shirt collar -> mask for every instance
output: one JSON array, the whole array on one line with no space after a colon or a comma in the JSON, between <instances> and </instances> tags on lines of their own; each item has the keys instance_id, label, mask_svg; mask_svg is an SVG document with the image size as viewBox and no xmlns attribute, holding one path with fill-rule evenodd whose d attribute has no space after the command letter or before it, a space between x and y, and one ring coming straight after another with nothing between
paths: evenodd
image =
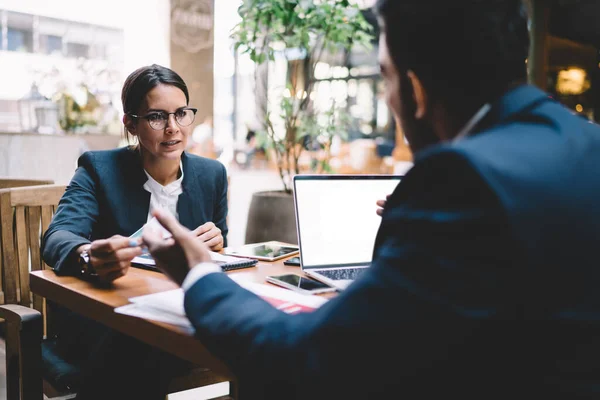
<instances>
[{"instance_id":1,"label":"shirt collar","mask_svg":"<svg viewBox=\"0 0 600 400\"><path fill-rule=\"evenodd\" d=\"M162 189L168 194L172 194L176 192L181 189L184 176L183 167L181 160L180 163L180 170L181 174L178 179L164 186L159 183L144 169L144 172L149 180L144 184L144 188L149 191L152 191L151 188Z\"/></svg>"},{"instance_id":2,"label":"shirt collar","mask_svg":"<svg viewBox=\"0 0 600 400\"><path fill-rule=\"evenodd\" d=\"M455 137L452 142L456 142L467 136L471 133L473 129L489 112L491 108L491 103L486 103L479 109L463 127Z\"/></svg>"},{"instance_id":3,"label":"shirt collar","mask_svg":"<svg viewBox=\"0 0 600 400\"><path fill-rule=\"evenodd\" d=\"M497 100L492 103L487 103L482 106L460 131L453 141L457 141L473 133L473 129L485 118L496 123L507 120L513 115L517 114L528 108L533 106L543 101L549 101L553 98L547 93L534 86L527 84L521 84L509 90Z\"/></svg>"}]
</instances>

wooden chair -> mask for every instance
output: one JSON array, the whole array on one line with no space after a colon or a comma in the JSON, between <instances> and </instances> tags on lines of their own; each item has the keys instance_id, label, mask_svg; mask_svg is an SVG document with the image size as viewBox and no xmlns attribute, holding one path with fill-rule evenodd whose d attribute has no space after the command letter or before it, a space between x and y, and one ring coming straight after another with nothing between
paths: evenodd
<instances>
[{"instance_id":1,"label":"wooden chair","mask_svg":"<svg viewBox=\"0 0 600 400\"><path fill-rule=\"evenodd\" d=\"M29 270L37 270L48 267L41 260L40 247L41 233L45 231L50 223L56 207L65 190L65 185L43 185L16 188L0 189L0 236L2 264L0 279L0 317L5 319L6 336L7 399L42 399L43 389L41 347L44 330L44 317L45 313L43 299L32 295L29 286Z\"/></svg>"},{"instance_id":2,"label":"wooden chair","mask_svg":"<svg viewBox=\"0 0 600 400\"><path fill-rule=\"evenodd\" d=\"M42 235L48 227L59 201L65 190L64 185L45 185L6 189L0 189L0 236L2 245L0 257L3 261L3 269L0 274L0 317L6 320L6 354L7 400L42 400L45 396L52 397L69 395L69 391L56 384L56 380L48 374L48 364L54 360L69 364L53 351L51 341L42 339L52 337L54 330L51 319L51 310L47 310L44 299L31 293L29 285L29 271L48 268L41 258L40 243ZM172 380L169 393L226 381L227 379L206 369L197 368L186 375Z\"/></svg>"},{"instance_id":3,"label":"wooden chair","mask_svg":"<svg viewBox=\"0 0 600 400\"><path fill-rule=\"evenodd\" d=\"M5 177L0 177L0 189L29 186L46 185L50 185L55 183L51 180L46 180L28 179ZM1 250L2 238L1 240L2 235L0 233L0 296L3 296L2 275L3 267L2 268L3 262L2 252ZM4 304L4 298L2 297L0 300L0 304Z\"/></svg>"},{"instance_id":4,"label":"wooden chair","mask_svg":"<svg viewBox=\"0 0 600 400\"><path fill-rule=\"evenodd\" d=\"M19 178L0 177L0 189L3 189L16 187L31 186L43 185L54 184L54 181L50 180L23 179Z\"/></svg>"}]
</instances>

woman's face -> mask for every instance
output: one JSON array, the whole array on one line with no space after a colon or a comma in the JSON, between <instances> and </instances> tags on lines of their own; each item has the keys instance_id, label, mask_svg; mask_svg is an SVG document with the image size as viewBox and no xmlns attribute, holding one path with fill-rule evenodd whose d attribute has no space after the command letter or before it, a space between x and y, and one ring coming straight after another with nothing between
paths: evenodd
<instances>
[{"instance_id":1,"label":"woman's face","mask_svg":"<svg viewBox=\"0 0 600 400\"><path fill-rule=\"evenodd\" d=\"M148 119L144 118L138 118L131 131L133 135L137 136L145 157L149 157L153 161L157 161L161 159L179 160L183 151L186 147L188 137L192 126L181 126L176 122L174 113L168 116L168 123L164 129L158 130L151 127ZM138 112L140 117L159 112L173 113L187 106L186 96L182 90L172 85L159 84L147 93L145 101Z\"/></svg>"}]
</instances>

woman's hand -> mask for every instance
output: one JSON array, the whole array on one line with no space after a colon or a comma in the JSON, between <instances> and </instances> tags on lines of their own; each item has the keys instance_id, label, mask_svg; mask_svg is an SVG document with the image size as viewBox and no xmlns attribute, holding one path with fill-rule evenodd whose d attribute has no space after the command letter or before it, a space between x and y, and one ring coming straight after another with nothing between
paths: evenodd
<instances>
[{"instance_id":1,"label":"woman's hand","mask_svg":"<svg viewBox=\"0 0 600 400\"><path fill-rule=\"evenodd\" d=\"M98 276L97 279L101 282L111 282L125 275L130 267L132 259L137 256L142 254L141 243L139 239L132 239L116 235L108 239L96 240L89 245L81 246L78 250L87 250L89 258L89 264Z\"/></svg>"},{"instance_id":2,"label":"woman's hand","mask_svg":"<svg viewBox=\"0 0 600 400\"><path fill-rule=\"evenodd\" d=\"M382 216L384 210L386 205L387 201L391 195L387 195L385 200L378 200L376 203L378 207L378 208L376 211L377 215Z\"/></svg>"},{"instance_id":3,"label":"woman's hand","mask_svg":"<svg viewBox=\"0 0 600 400\"><path fill-rule=\"evenodd\" d=\"M224 244L224 239L221 234L221 230L212 222L207 222L197 228L192 232L198 239L204 243L213 251L218 251L222 249Z\"/></svg>"}]
</instances>

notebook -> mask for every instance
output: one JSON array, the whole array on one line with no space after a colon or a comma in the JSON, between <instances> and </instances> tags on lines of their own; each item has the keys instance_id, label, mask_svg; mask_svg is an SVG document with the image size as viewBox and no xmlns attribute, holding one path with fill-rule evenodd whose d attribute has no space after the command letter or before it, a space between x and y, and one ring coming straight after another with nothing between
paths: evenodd
<instances>
[{"instance_id":1,"label":"notebook","mask_svg":"<svg viewBox=\"0 0 600 400\"><path fill-rule=\"evenodd\" d=\"M228 256L218 253L210 251L211 258L212 262L220 266L223 271L227 271L250 267L251 267L257 264L258 260L254 259ZM155 261L149 252L146 252L132 259L132 265L137 267L151 270L161 272L158 267L156 267ZM150 225L156 227L156 229L162 232L163 238L167 238L171 236L169 232L154 218L153 218L147 223L130 236L130 238L138 238L142 236L144 227Z\"/></svg>"},{"instance_id":2,"label":"notebook","mask_svg":"<svg viewBox=\"0 0 600 400\"><path fill-rule=\"evenodd\" d=\"M255 266L258 262L258 260L254 259L226 256L212 251L210 253L212 262L220 266L223 271L229 271L244 268ZM132 261L132 265L137 267L151 270L161 272L159 268L156 266L155 261L149 253L143 253L142 255L135 257Z\"/></svg>"},{"instance_id":3,"label":"notebook","mask_svg":"<svg viewBox=\"0 0 600 400\"><path fill-rule=\"evenodd\" d=\"M376 202L383 199L394 191L403 176L397 175L295 175L294 180L294 197L298 238L299 242L301 267L305 274L342 290L346 287L370 266L375 239L382 218L376 214L377 207Z\"/></svg>"}]
</instances>

